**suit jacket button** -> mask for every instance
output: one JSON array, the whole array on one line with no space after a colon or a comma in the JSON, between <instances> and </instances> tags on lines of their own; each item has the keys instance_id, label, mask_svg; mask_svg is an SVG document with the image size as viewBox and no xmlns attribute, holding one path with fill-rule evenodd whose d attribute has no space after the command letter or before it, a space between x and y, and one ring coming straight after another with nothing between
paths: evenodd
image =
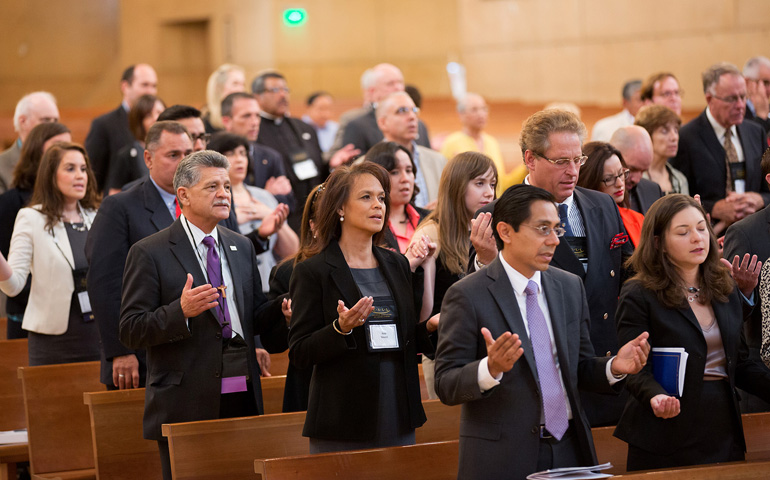
<instances>
[{"instance_id":1,"label":"suit jacket button","mask_svg":"<svg viewBox=\"0 0 770 480\"><path fill-rule=\"evenodd\" d=\"M222 338L222 334L220 333L216 333L215 336L216 339L220 339Z\"/></svg>"},{"instance_id":2,"label":"suit jacket button","mask_svg":"<svg viewBox=\"0 0 770 480\"><path fill-rule=\"evenodd\" d=\"M531 433L533 434L537 434L539 433L539 429L538 427L534 427L531 429Z\"/></svg>"},{"instance_id":3,"label":"suit jacket button","mask_svg":"<svg viewBox=\"0 0 770 480\"><path fill-rule=\"evenodd\" d=\"M220 373L218 370L216 373L215 371L215 377L218 378L219 378L221 374Z\"/></svg>"},{"instance_id":4,"label":"suit jacket button","mask_svg":"<svg viewBox=\"0 0 770 480\"><path fill-rule=\"evenodd\" d=\"M605 319L608 319L608 313L604 313L603 318L603 319L607 320Z\"/></svg>"},{"instance_id":5,"label":"suit jacket button","mask_svg":"<svg viewBox=\"0 0 770 480\"><path fill-rule=\"evenodd\" d=\"M611 270L610 272L610 276L613 277L615 276L615 274L614 270Z\"/></svg>"}]
</instances>

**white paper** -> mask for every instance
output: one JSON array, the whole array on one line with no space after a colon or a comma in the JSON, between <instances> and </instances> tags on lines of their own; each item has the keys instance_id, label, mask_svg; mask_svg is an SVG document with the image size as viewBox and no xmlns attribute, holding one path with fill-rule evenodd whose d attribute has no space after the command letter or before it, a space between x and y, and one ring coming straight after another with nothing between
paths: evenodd
<instances>
[{"instance_id":1,"label":"white paper","mask_svg":"<svg viewBox=\"0 0 770 480\"><path fill-rule=\"evenodd\" d=\"M552 469L531 474L526 477L529 480L549 480L547 479L570 480L599 479L612 477L612 474L600 473L596 472L612 468L612 464L608 462L604 464L585 467L569 467Z\"/></svg>"},{"instance_id":2,"label":"white paper","mask_svg":"<svg viewBox=\"0 0 770 480\"><path fill-rule=\"evenodd\" d=\"M22 443L28 443L27 429L22 430L4 431L0 431L0 445L4 445Z\"/></svg>"}]
</instances>

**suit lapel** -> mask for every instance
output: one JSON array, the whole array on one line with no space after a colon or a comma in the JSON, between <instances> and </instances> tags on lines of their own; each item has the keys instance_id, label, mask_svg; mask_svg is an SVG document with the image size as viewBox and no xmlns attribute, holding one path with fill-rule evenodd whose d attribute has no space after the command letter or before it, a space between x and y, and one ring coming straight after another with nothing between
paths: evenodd
<instances>
[{"instance_id":1,"label":"suit lapel","mask_svg":"<svg viewBox=\"0 0 770 480\"><path fill-rule=\"evenodd\" d=\"M713 128L708 120L705 110L695 119L699 124L698 132L702 140L706 146L706 150L710 153L710 160L704 159L700 161L711 161L715 167L714 172L718 172L719 177L711 179L716 183L726 184L726 177L725 154L724 146L720 143Z\"/></svg>"},{"instance_id":2,"label":"suit lapel","mask_svg":"<svg viewBox=\"0 0 770 480\"><path fill-rule=\"evenodd\" d=\"M759 166L759 162L751 162L749 159L761 157L762 152L755 151L753 142L745 141L747 127L741 123L736 128L740 143L743 153L746 171L746 190L750 190L754 183L750 180L761 177L761 173L757 171L756 166ZM765 181L761 181L757 186L761 185Z\"/></svg>"},{"instance_id":3,"label":"suit lapel","mask_svg":"<svg viewBox=\"0 0 770 480\"><path fill-rule=\"evenodd\" d=\"M240 318L247 318L244 302L245 299L242 280L246 278L244 271L245 265L239 261L237 250L233 250L235 245L231 238L227 228L218 226L218 235L221 247L228 264L232 280L231 288L233 288L238 312Z\"/></svg>"},{"instance_id":4,"label":"suit lapel","mask_svg":"<svg viewBox=\"0 0 770 480\"><path fill-rule=\"evenodd\" d=\"M605 231L604 223L605 221L602 209L580 191L576 188L574 194L577 205L582 217L586 235L586 239L588 259L588 267L587 271L591 271L591 268L598 269L597 265L601 260L600 256L605 247L609 251L609 245L602 247L602 237L600 233ZM585 271L584 274L581 278L585 278ZM581 264L581 271L583 270Z\"/></svg>"},{"instance_id":5,"label":"suit lapel","mask_svg":"<svg viewBox=\"0 0 770 480\"><path fill-rule=\"evenodd\" d=\"M356 284L349 267L346 262L337 242L333 240L325 251L326 261L332 268L330 275L335 285L342 294L342 299L348 309L355 305L362 296Z\"/></svg>"},{"instance_id":6,"label":"suit lapel","mask_svg":"<svg viewBox=\"0 0 770 480\"><path fill-rule=\"evenodd\" d=\"M718 326L719 325L723 346L727 359L729 360L734 357L735 352L734 345L738 345L738 339L734 338L733 332L738 331L729 324L732 320L730 313L730 302L720 302L712 301L712 305Z\"/></svg>"},{"instance_id":7,"label":"suit lapel","mask_svg":"<svg viewBox=\"0 0 770 480\"><path fill-rule=\"evenodd\" d=\"M531 342L528 335L515 294L509 278L498 257L485 269L486 275L494 281L488 286L491 296L497 304L505 320L510 331L519 335L521 340L525 358L532 374L534 379L538 379L534 354Z\"/></svg>"},{"instance_id":8,"label":"suit lapel","mask_svg":"<svg viewBox=\"0 0 770 480\"><path fill-rule=\"evenodd\" d=\"M150 220L155 227L159 231L170 226L174 222L160 195L149 177L147 177L142 186L144 197L144 206L151 213Z\"/></svg>"}]
</instances>

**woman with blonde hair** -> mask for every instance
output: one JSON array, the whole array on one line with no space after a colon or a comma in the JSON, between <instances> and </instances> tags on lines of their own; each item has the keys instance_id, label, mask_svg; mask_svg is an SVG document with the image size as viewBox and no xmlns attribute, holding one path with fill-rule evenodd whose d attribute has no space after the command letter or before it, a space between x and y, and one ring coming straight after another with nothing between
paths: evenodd
<instances>
[{"instance_id":1,"label":"woman with blonde hair","mask_svg":"<svg viewBox=\"0 0 770 480\"><path fill-rule=\"evenodd\" d=\"M237 65L231 64L223 64L214 71L210 76L207 83L206 94L206 104L202 110L202 118L204 122L207 133L212 133L224 129L221 114L221 102L228 94L239 92L245 92L245 73L243 68Z\"/></svg>"}]
</instances>

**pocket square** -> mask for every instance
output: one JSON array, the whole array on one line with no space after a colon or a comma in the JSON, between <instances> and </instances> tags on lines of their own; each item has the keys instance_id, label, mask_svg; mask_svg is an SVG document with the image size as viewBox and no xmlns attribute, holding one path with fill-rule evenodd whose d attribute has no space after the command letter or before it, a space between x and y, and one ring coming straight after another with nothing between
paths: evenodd
<instances>
[{"instance_id":1,"label":"pocket square","mask_svg":"<svg viewBox=\"0 0 770 480\"><path fill-rule=\"evenodd\" d=\"M623 233L618 233L620 234L615 235L612 240L610 244L610 249L613 249L621 247L621 246L629 241L629 236Z\"/></svg>"}]
</instances>

